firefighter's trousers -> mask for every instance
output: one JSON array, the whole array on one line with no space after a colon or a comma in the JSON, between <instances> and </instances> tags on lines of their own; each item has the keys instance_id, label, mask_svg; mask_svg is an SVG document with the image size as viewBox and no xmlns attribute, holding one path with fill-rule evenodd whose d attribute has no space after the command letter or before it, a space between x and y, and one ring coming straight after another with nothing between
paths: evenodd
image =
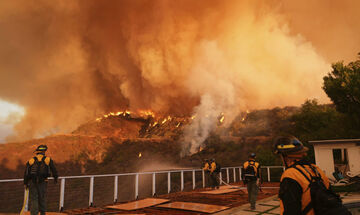
<instances>
[{"instance_id":1,"label":"firefighter's trousers","mask_svg":"<svg viewBox=\"0 0 360 215\"><path fill-rule=\"evenodd\" d=\"M251 180L253 181L248 181L247 183L248 197L249 203L250 201L251 208L255 208L256 201L258 193L258 188L259 190L257 183L256 183L257 181L255 180Z\"/></svg>"},{"instance_id":2,"label":"firefighter's trousers","mask_svg":"<svg viewBox=\"0 0 360 215\"><path fill-rule=\"evenodd\" d=\"M29 202L31 215L38 215L39 211L40 213L40 215L45 215L46 211L46 197L47 185L47 181L45 181L37 183L30 181L29 186Z\"/></svg>"}]
</instances>

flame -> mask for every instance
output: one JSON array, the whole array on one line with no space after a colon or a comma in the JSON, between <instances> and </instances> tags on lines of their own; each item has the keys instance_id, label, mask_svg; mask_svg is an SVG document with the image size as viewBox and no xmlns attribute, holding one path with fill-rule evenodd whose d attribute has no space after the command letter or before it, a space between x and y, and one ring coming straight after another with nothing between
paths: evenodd
<instances>
[{"instance_id":1,"label":"flame","mask_svg":"<svg viewBox=\"0 0 360 215\"><path fill-rule=\"evenodd\" d=\"M219 120L220 123L223 123L225 118L225 117L224 113L221 113L220 116L221 116Z\"/></svg>"},{"instance_id":2,"label":"flame","mask_svg":"<svg viewBox=\"0 0 360 215\"><path fill-rule=\"evenodd\" d=\"M244 118L243 116L241 121L245 121L245 116Z\"/></svg>"},{"instance_id":3,"label":"flame","mask_svg":"<svg viewBox=\"0 0 360 215\"><path fill-rule=\"evenodd\" d=\"M204 148L200 146L199 148L199 152L203 151L204 149Z\"/></svg>"},{"instance_id":4,"label":"flame","mask_svg":"<svg viewBox=\"0 0 360 215\"><path fill-rule=\"evenodd\" d=\"M159 122L153 122L155 123L151 126L155 127L158 123Z\"/></svg>"},{"instance_id":5,"label":"flame","mask_svg":"<svg viewBox=\"0 0 360 215\"><path fill-rule=\"evenodd\" d=\"M181 123L179 121L178 124L177 123L176 127L179 127Z\"/></svg>"},{"instance_id":6,"label":"flame","mask_svg":"<svg viewBox=\"0 0 360 215\"><path fill-rule=\"evenodd\" d=\"M196 118L196 115L194 115L192 116L191 117L192 120Z\"/></svg>"},{"instance_id":7,"label":"flame","mask_svg":"<svg viewBox=\"0 0 360 215\"><path fill-rule=\"evenodd\" d=\"M150 110L140 110L139 113L140 116L152 116L150 117L155 118L155 116L154 112L153 112Z\"/></svg>"},{"instance_id":8,"label":"flame","mask_svg":"<svg viewBox=\"0 0 360 215\"><path fill-rule=\"evenodd\" d=\"M166 121L167 123L167 119L165 118L162 122L163 125Z\"/></svg>"},{"instance_id":9,"label":"flame","mask_svg":"<svg viewBox=\"0 0 360 215\"><path fill-rule=\"evenodd\" d=\"M141 158L142 157L142 153L140 152L139 151L138 157Z\"/></svg>"}]
</instances>

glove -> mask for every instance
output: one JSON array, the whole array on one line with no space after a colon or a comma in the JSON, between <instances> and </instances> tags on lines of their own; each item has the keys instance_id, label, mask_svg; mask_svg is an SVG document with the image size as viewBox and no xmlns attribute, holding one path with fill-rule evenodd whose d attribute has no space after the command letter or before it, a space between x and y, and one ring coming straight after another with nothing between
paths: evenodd
<instances>
[{"instance_id":1,"label":"glove","mask_svg":"<svg viewBox=\"0 0 360 215\"><path fill-rule=\"evenodd\" d=\"M54 184L57 184L58 180L57 179L59 178L55 177L57 178L54 178Z\"/></svg>"}]
</instances>

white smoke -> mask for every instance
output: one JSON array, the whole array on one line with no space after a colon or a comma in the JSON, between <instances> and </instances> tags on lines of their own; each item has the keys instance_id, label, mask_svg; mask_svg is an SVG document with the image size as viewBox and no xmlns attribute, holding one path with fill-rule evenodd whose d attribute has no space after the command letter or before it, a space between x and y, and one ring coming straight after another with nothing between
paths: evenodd
<instances>
[{"instance_id":1,"label":"white smoke","mask_svg":"<svg viewBox=\"0 0 360 215\"><path fill-rule=\"evenodd\" d=\"M194 66L187 82L190 92L201 96L200 104L194 108L192 123L184 129L183 148L182 154L192 154L197 152L211 132L215 129L220 116L223 112L228 113L236 114L238 110L234 110L234 106L237 102L235 98L235 94L234 83L230 80L234 77L228 74L233 74L229 70L222 52L215 41L204 41L199 45L196 61L195 59L196 65Z\"/></svg>"}]
</instances>

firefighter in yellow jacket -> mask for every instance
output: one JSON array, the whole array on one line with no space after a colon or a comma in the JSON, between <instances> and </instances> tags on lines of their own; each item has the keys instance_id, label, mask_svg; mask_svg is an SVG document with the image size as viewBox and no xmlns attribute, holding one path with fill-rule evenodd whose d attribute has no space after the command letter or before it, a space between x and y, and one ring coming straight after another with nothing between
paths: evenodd
<instances>
[{"instance_id":1,"label":"firefighter in yellow jacket","mask_svg":"<svg viewBox=\"0 0 360 215\"><path fill-rule=\"evenodd\" d=\"M46 211L46 198L47 182L51 172L54 178L54 182L57 183L58 175L53 161L50 157L44 156L47 149L47 145L39 145L35 151L36 155L27 162L26 165L24 177L24 183L25 187L29 189L29 194L30 200L29 198L30 209L31 215L36 215L40 212L41 215L45 215Z\"/></svg>"},{"instance_id":2,"label":"firefighter in yellow jacket","mask_svg":"<svg viewBox=\"0 0 360 215\"><path fill-rule=\"evenodd\" d=\"M329 189L329 180L321 169L315 165L308 162L305 158L308 148L303 146L303 145L297 138L290 136L283 136L276 139L274 148L276 154L280 154L286 169L282 175L280 181L280 191L279 189L280 207L281 215L315 215L311 200L311 196L309 186L310 182L307 180L316 174L320 175L325 186Z\"/></svg>"},{"instance_id":3,"label":"firefighter in yellow jacket","mask_svg":"<svg viewBox=\"0 0 360 215\"><path fill-rule=\"evenodd\" d=\"M205 159L204 163L203 168L206 184L207 185L209 184L210 176L210 164L208 159Z\"/></svg>"},{"instance_id":4,"label":"firefighter in yellow jacket","mask_svg":"<svg viewBox=\"0 0 360 215\"><path fill-rule=\"evenodd\" d=\"M243 167L243 183L247 185L248 197L248 202L249 200L251 210L255 210L256 201L260 184L261 174L260 168L260 164L254 160L257 158L255 153L250 153L248 161L244 162Z\"/></svg>"},{"instance_id":5,"label":"firefighter in yellow jacket","mask_svg":"<svg viewBox=\"0 0 360 215\"><path fill-rule=\"evenodd\" d=\"M210 175L210 181L211 181L210 185L212 189L219 189L219 179L220 165L215 162L215 158L212 158L210 161L210 167L209 165Z\"/></svg>"}]
</instances>

